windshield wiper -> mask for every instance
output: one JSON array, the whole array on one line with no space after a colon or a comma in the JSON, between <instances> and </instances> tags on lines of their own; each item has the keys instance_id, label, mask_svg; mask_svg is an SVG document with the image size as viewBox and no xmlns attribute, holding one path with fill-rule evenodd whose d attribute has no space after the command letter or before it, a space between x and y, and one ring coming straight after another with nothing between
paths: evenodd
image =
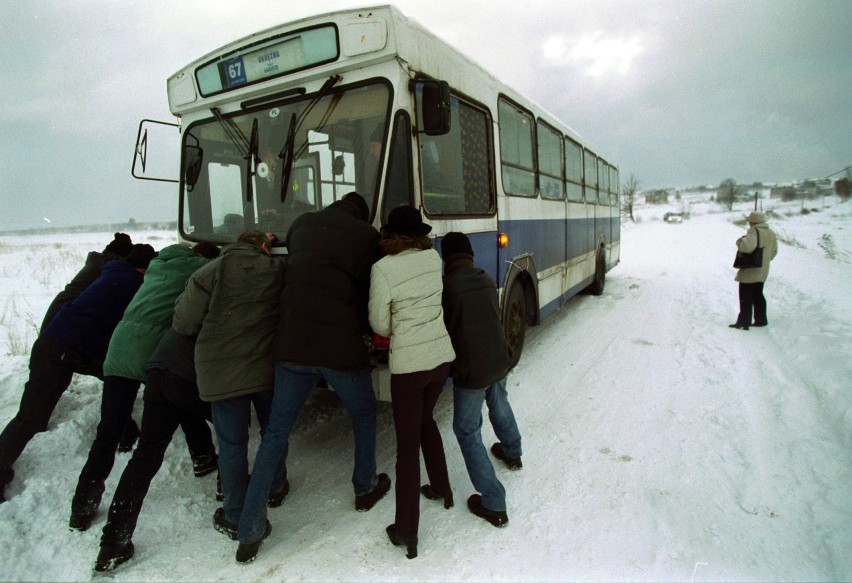
<instances>
[{"instance_id":1,"label":"windshield wiper","mask_svg":"<svg viewBox=\"0 0 852 583\"><path fill-rule=\"evenodd\" d=\"M292 114L288 131L287 139L278 156L283 161L282 166L282 181L280 191L280 198L282 203L285 201L288 183L290 178L295 157L294 150L295 135L301 127L308 115L319 102L342 77L339 75L333 75L327 79L318 92L311 100L297 119L295 113Z\"/></svg>"},{"instance_id":2,"label":"windshield wiper","mask_svg":"<svg viewBox=\"0 0 852 583\"><path fill-rule=\"evenodd\" d=\"M258 121L256 117L253 120L251 134L249 142L248 153L243 157L247 160L246 173L246 185L247 203L251 203L253 198L253 179L256 173L258 154Z\"/></svg>"},{"instance_id":3,"label":"windshield wiper","mask_svg":"<svg viewBox=\"0 0 852 583\"><path fill-rule=\"evenodd\" d=\"M234 145L236 146L241 156L245 157L250 149L249 143L239 126L231 119L224 119L219 108L213 107L211 111L218 122Z\"/></svg>"},{"instance_id":4,"label":"windshield wiper","mask_svg":"<svg viewBox=\"0 0 852 583\"><path fill-rule=\"evenodd\" d=\"M282 161L282 176L280 190L280 200L284 204L293 163L293 156L295 137L295 131L297 123L295 111L293 112L290 119L286 141L281 151L278 156Z\"/></svg>"}]
</instances>

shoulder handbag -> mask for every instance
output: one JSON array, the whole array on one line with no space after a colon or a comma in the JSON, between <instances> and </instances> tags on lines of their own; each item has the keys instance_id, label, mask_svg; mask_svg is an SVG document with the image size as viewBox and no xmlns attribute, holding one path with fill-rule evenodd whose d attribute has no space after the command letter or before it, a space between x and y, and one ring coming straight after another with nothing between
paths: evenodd
<instances>
[{"instance_id":1,"label":"shoulder handbag","mask_svg":"<svg viewBox=\"0 0 852 583\"><path fill-rule=\"evenodd\" d=\"M749 268L762 267L763 259L763 249L760 245L759 234L759 230L755 229L757 237L757 247L751 252L747 253L745 252L737 251L733 267L738 269L743 268Z\"/></svg>"}]
</instances>

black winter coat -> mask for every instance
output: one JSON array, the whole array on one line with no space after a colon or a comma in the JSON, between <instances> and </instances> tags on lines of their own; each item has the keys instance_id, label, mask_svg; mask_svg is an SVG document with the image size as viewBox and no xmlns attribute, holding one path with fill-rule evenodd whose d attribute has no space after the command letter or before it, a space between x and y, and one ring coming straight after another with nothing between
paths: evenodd
<instances>
[{"instance_id":1,"label":"black winter coat","mask_svg":"<svg viewBox=\"0 0 852 583\"><path fill-rule=\"evenodd\" d=\"M479 389L487 387L505 377L510 367L510 355L499 313L497 289L493 280L481 269L474 266L471 255L458 254L449 258L445 268L442 299L445 325L451 338L456 357L451 366L451 376L456 387L471 389Z\"/></svg>"},{"instance_id":2,"label":"black winter coat","mask_svg":"<svg viewBox=\"0 0 852 583\"><path fill-rule=\"evenodd\" d=\"M275 354L278 361L307 366L317 366L340 370L355 370L369 365L369 354L362 335L370 333L367 312L371 266L381 257L378 231L358 216L358 210L352 202L340 200L320 211L300 216L289 229L285 242L289 254L279 306L280 319L275 342Z\"/></svg>"}]
</instances>

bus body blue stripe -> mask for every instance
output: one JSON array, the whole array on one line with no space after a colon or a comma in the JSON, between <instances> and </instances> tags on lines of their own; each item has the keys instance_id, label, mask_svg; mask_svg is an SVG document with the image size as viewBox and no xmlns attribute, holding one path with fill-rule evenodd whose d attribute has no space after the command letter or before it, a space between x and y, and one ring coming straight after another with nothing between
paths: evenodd
<instances>
[{"instance_id":1,"label":"bus body blue stripe","mask_svg":"<svg viewBox=\"0 0 852 583\"><path fill-rule=\"evenodd\" d=\"M594 230L595 218L579 218L566 221L559 219L516 220L500 221L497 232L468 233L475 256L475 264L482 268L501 286L509 267L509 261L522 254L531 254L537 270L542 271L561 264L567 260L586 254L594 249L594 239L588 234ZM498 249L497 238L501 231L509 236L509 246L505 249ZM567 229L567 259L565 249L566 231ZM436 246L440 251L440 241Z\"/></svg>"},{"instance_id":2,"label":"bus body blue stripe","mask_svg":"<svg viewBox=\"0 0 852 583\"><path fill-rule=\"evenodd\" d=\"M594 230L594 218L579 218L570 220L556 219L518 220L500 221L499 225L500 231L509 234L509 247L500 251L500 263L497 267L499 281L504 280L511 259L525 253L531 253L537 270L542 271L561 264L567 260L580 256L594 249L594 240L587 235ZM567 230L567 258L566 255L566 228Z\"/></svg>"}]
</instances>

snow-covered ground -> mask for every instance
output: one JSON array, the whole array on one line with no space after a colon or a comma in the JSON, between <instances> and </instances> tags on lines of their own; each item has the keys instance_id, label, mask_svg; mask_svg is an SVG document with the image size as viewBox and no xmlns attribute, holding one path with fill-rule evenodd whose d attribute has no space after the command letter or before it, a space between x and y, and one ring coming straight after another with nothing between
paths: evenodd
<instances>
[{"instance_id":1,"label":"snow-covered ground","mask_svg":"<svg viewBox=\"0 0 852 583\"><path fill-rule=\"evenodd\" d=\"M254 563L239 565L233 560L237 544L211 529L216 477L194 478L185 444L178 434L150 491L134 537L137 556L110 575L117 581L161 580L446 581L638 581L852 581L852 337L852 204L832 202L803 217L797 204L776 208L770 222L783 242L766 286L770 326L743 331L728 329L737 312L737 289L731 264L746 208L721 213L712 205L692 204L690 220L671 225L659 220L668 207L637 208L638 223L623 226L621 264L609 273L602 297L579 296L528 336L523 358L509 378L510 395L524 438L524 469L514 473L497 466L508 493L510 524L499 530L470 514L463 503L472 490L451 428L452 400L447 391L437 407L457 503L449 512L437 503L422 499L419 557L412 561L388 542L383 528L394 520L393 492L368 513L355 513L350 482L352 441L348 418L329 392L318 393L302 417L290 447L291 493L282 507L269 512L273 530ZM119 454L98 519L87 533L67 530L71 494L99 419L99 381L77 376L53 415L49 431L36 437L22 455L0 511L0 580L89 580L108 503L129 455ZM48 302L81 265L86 250L102 248L109 234L0 238L0 425L13 418L27 374L27 352ZM382 402L379 412L378 463L392 478L395 446L390 405ZM174 241L170 233L131 232L134 238L161 247ZM483 437L488 445L495 439L487 427Z\"/></svg>"}]
</instances>

